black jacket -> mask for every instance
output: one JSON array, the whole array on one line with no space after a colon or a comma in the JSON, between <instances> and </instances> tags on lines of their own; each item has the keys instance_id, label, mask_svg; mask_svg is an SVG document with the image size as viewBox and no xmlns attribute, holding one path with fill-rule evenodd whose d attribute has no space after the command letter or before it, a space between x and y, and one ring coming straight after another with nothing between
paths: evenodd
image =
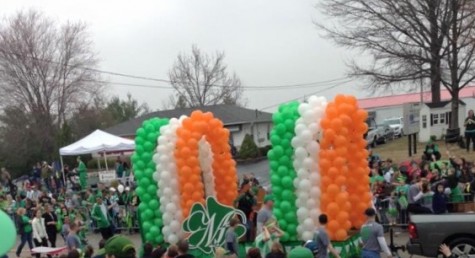
<instances>
[{"instance_id":1,"label":"black jacket","mask_svg":"<svg viewBox=\"0 0 475 258\"><path fill-rule=\"evenodd\" d=\"M52 213L44 213L43 216L44 221L46 230L48 234L55 234L57 233L57 229L56 225L48 225L49 222L58 222L58 221L57 217L55 213L51 212Z\"/></svg>"}]
</instances>

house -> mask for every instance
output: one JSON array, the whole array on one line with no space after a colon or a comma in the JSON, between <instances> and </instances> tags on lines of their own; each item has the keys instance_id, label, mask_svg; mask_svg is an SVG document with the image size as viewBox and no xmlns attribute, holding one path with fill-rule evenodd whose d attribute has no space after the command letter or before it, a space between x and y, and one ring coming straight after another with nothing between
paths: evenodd
<instances>
[{"instance_id":1,"label":"house","mask_svg":"<svg viewBox=\"0 0 475 258\"><path fill-rule=\"evenodd\" d=\"M419 142L428 142L433 134L438 139L445 135L451 121L451 101L444 101L437 103L426 103L421 107L420 112L420 121ZM459 108L459 128L464 128L464 119L466 115L466 104L462 101L460 101Z\"/></svg>"},{"instance_id":2,"label":"house","mask_svg":"<svg viewBox=\"0 0 475 258\"><path fill-rule=\"evenodd\" d=\"M272 114L270 113L245 108L233 105L228 105L223 104L219 105L205 106L197 108L190 108L165 110L154 112L148 114L116 125L105 130L106 131L112 134L128 138L134 138L136 130L140 127L143 121L156 117L163 118L178 118L183 115L189 116L193 111L198 110L205 112L209 112L213 113L215 117L221 120L226 128L230 131L230 143L239 149L246 134L251 135L258 147L264 147L270 144L270 132L272 128Z\"/></svg>"},{"instance_id":3,"label":"house","mask_svg":"<svg viewBox=\"0 0 475 258\"><path fill-rule=\"evenodd\" d=\"M403 116L403 105L410 103L421 103L421 96L424 103L421 108L420 113L420 126L419 141L424 142L428 141L431 135L435 135L439 139L444 135L449 123L450 115L446 115L450 110L450 103L451 97L449 91L444 88L441 92L441 98L442 102L437 104L430 103L432 93L428 92L418 93L412 93L361 99L358 100L358 105L368 111L371 116L373 116L377 124L382 124L385 119ZM475 86L466 86L460 91L459 96L462 102L459 106L459 125L463 129L463 120L466 116L468 110L475 109Z\"/></svg>"}]
</instances>

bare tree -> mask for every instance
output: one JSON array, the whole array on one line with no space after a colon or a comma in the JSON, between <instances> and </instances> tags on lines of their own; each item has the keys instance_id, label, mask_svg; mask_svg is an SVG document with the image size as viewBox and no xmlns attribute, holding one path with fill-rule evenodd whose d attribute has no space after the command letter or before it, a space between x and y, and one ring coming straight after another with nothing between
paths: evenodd
<instances>
[{"instance_id":1,"label":"bare tree","mask_svg":"<svg viewBox=\"0 0 475 258\"><path fill-rule=\"evenodd\" d=\"M376 91L402 85L407 88L407 82L412 82L421 78L429 78L431 83L432 102L440 102L441 74L441 63L445 54L444 43L449 29L448 22L450 18L450 3L446 0L322 0L321 9L331 19L327 21L337 20L338 26L316 24L321 28L338 44L345 47L357 49L371 56L373 61L368 66L352 63L352 75L364 77L369 81L369 88Z\"/></svg>"},{"instance_id":2,"label":"bare tree","mask_svg":"<svg viewBox=\"0 0 475 258\"><path fill-rule=\"evenodd\" d=\"M448 90L452 97L451 103L452 107L451 112L450 129L458 129L459 113L459 91L475 79L475 75L474 64L475 58L474 54L475 50L475 2L468 0L450 0L450 5L451 18L449 24L450 31L447 35L447 41L446 50L447 54L442 63L442 83Z\"/></svg>"},{"instance_id":3,"label":"bare tree","mask_svg":"<svg viewBox=\"0 0 475 258\"><path fill-rule=\"evenodd\" d=\"M169 78L173 87L176 92L174 101L182 106L191 107L220 104L241 104L242 96L242 88L240 80L235 73L231 75L227 72L227 67L224 63L224 52L218 52L214 55L203 54L197 46L193 45L191 55L179 54L175 63L169 74Z\"/></svg>"},{"instance_id":4,"label":"bare tree","mask_svg":"<svg viewBox=\"0 0 475 258\"><path fill-rule=\"evenodd\" d=\"M93 68L97 65L97 60L93 51L85 24L68 22L59 26L58 22L45 17L42 13L32 10L19 12L11 17L6 19L0 25L0 103L4 106L21 106L26 112L30 114L36 128L43 132L39 139L43 152L47 155L54 153L54 139L55 135L73 110L96 95L102 89L102 85L96 83L99 75Z\"/></svg>"}]
</instances>

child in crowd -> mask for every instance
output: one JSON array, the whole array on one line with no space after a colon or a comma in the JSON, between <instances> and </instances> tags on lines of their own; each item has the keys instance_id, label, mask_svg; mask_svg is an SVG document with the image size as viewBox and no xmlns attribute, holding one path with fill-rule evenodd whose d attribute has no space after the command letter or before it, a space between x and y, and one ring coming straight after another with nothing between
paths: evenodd
<instances>
[{"instance_id":1,"label":"child in crowd","mask_svg":"<svg viewBox=\"0 0 475 258\"><path fill-rule=\"evenodd\" d=\"M227 249L229 253L233 254L238 255L239 250L238 241L238 236L235 231L236 227L239 223L239 221L237 218L233 218L230 222L228 229L227 229L225 238L226 240L226 249Z\"/></svg>"},{"instance_id":2,"label":"child in crowd","mask_svg":"<svg viewBox=\"0 0 475 258\"><path fill-rule=\"evenodd\" d=\"M448 198L445 192L445 188L443 184L439 183L436 188L436 192L434 193L432 205L432 209L435 215L436 214L442 214L447 213L447 208Z\"/></svg>"},{"instance_id":3,"label":"child in crowd","mask_svg":"<svg viewBox=\"0 0 475 258\"><path fill-rule=\"evenodd\" d=\"M264 225L262 233L256 236L256 247L259 248L262 257L265 257L270 251L274 242L279 242L279 238L283 235L283 232L278 228L277 221L274 219L269 219L267 223Z\"/></svg>"}]
</instances>

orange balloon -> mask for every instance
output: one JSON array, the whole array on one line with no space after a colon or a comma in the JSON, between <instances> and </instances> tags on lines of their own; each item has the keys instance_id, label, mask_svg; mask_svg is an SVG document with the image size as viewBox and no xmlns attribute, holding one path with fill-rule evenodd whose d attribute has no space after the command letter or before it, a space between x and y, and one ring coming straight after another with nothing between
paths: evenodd
<instances>
[{"instance_id":1,"label":"orange balloon","mask_svg":"<svg viewBox=\"0 0 475 258\"><path fill-rule=\"evenodd\" d=\"M341 175L337 177L335 181L336 184L339 185L346 185L347 180L346 176L341 176Z\"/></svg>"},{"instance_id":2,"label":"orange balloon","mask_svg":"<svg viewBox=\"0 0 475 258\"><path fill-rule=\"evenodd\" d=\"M339 223L338 222L338 221L330 219L330 220L327 225L327 228L329 232L336 232L340 227Z\"/></svg>"},{"instance_id":3,"label":"orange balloon","mask_svg":"<svg viewBox=\"0 0 475 258\"><path fill-rule=\"evenodd\" d=\"M335 217L336 217L340 210L340 208L336 202L330 202L326 207L326 212L328 215L329 216L334 218Z\"/></svg>"},{"instance_id":4,"label":"orange balloon","mask_svg":"<svg viewBox=\"0 0 475 258\"><path fill-rule=\"evenodd\" d=\"M339 186L335 184L332 184L328 186L327 191L329 195L330 193L330 196L334 196L338 194L340 192L340 188Z\"/></svg>"},{"instance_id":5,"label":"orange balloon","mask_svg":"<svg viewBox=\"0 0 475 258\"><path fill-rule=\"evenodd\" d=\"M340 241L344 241L348 238L348 234L346 230L344 229L340 229L336 231L335 236L336 240Z\"/></svg>"}]
</instances>

